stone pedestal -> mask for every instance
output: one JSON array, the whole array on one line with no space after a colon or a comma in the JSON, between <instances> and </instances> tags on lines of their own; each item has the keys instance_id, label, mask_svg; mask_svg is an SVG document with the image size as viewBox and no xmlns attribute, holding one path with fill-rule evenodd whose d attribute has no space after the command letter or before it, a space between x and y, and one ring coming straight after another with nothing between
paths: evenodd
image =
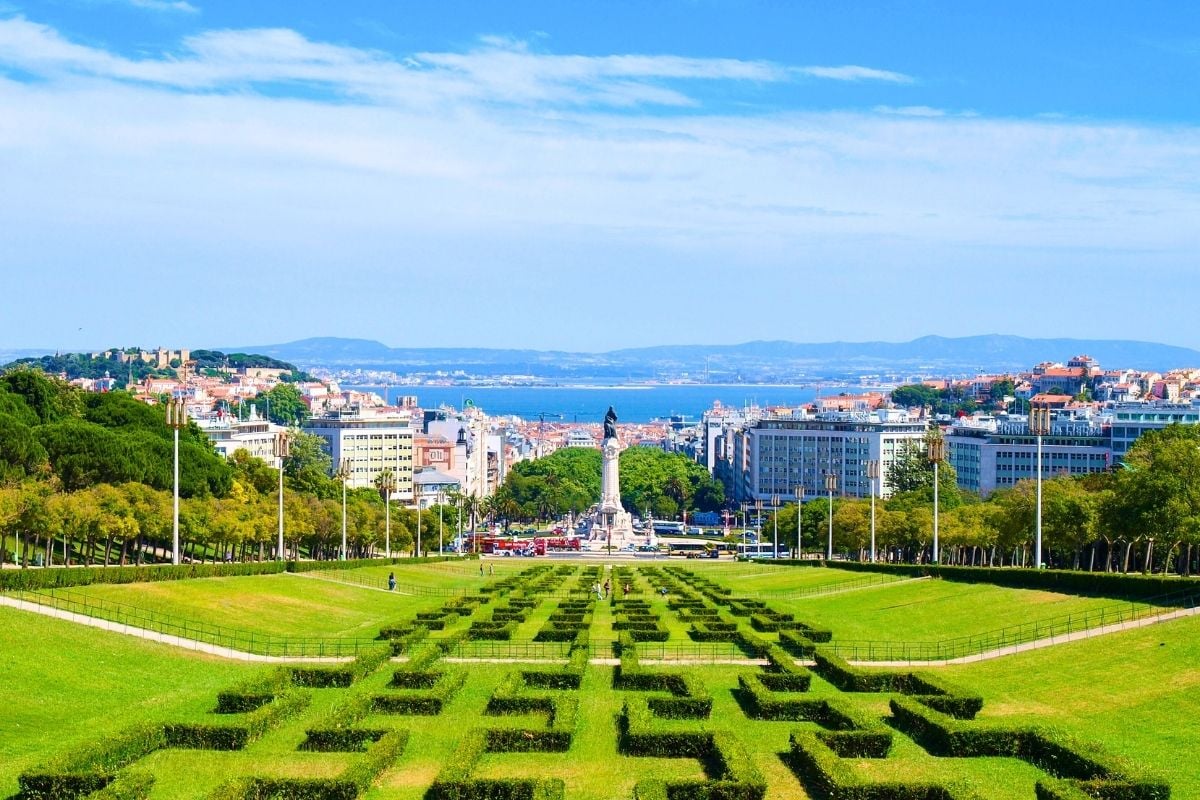
<instances>
[{"instance_id":1,"label":"stone pedestal","mask_svg":"<svg viewBox=\"0 0 1200 800\"><path fill-rule=\"evenodd\" d=\"M611 437L605 439L602 446L602 494L597 514L596 527L599 538L605 538L615 547L621 547L633 538L632 520L630 514L623 509L620 498L619 475L619 456L622 448L618 439Z\"/></svg>"}]
</instances>

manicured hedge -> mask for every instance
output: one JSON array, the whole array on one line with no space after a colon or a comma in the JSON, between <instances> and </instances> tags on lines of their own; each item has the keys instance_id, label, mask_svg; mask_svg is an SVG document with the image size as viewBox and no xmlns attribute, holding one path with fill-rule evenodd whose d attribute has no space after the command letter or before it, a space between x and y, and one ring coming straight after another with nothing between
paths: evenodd
<instances>
[{"instance_id":1,"label":"manicured hedge","mask_svg":"<svg viewBox=\"0 0 1200 800\"><path fill-rule=\"evenodd\" d=\"M920 703L961 719L972 719L983 706L982 697L937 676L926 673L903 672L859 669L834 654L818 648L814 654L815 671L844 692L896 692L911 696Z\"/></svg>"},{"instance_id":2,"label":"manicured hedge","mask_svg":"<svg viewBox=\"0 0 1200 800\"><path fill-rule=\"evenodd\" d=\"M440 714L449 700L465 684L467 676L465 671L456 670L443 673L436 683L427 690L414 690L374 695L372 698L373 710L380 713L431 716Z\"/></svg>"},{"instance_id":3,"label":"manicured hedge","mask_svg":"<svg viewBox=\"0 0 1200 800\"><path fill-rule=\"evenodd\" d=\"M488 749L487 731L478 728L467 731L425 795L425 800L562 800L564 793L564 782L560 779L533 778L511 779L472 779L471 774L479 760Z\"/></svg>"},{"instance_id":4,"label":"manicured hedge","mask_svg":"<svg viewBox=\"0 0 1200 800\"><path fill-rule=\"evenodd\" d=\"M804 784L809 796L826 800L978 800L976 796L959 786L897 781L873 783L859 776L852 764L842 758L813 731L794 731L790 737L789 764Z\"/></svg>"},{"instance_id":5,"label":"manicured hedge","mask_svg":"<svg viewBox=\"0 0 1200 800\"><path fill-rule=\"evenodd\" d=\"M624 631L619 636L620 662L614 670L613 686L618 689L640 691L665 692L668 696L651 697L646 701L647 705L656 715L667 718L709 718L713 699L698 676L686 673L671 673L645 670L640 664L633 639L637 632Z\"/></svg>"},{"instance_id":6,"label":"manicured hedge","mask_svg":"<svg viewBox=\"0 0 1200 800\"><path fill-rule=\"evenodd\" d=\"M475 641L510 641L519 626L514 622L501 623L485 620L480 620L472 623L466 634L467 639Z\"/></svg>"},{"instance_id":7,"label":"manicured hedge","mask_svg":"<svg viewBox=\"0 0 1200 800\"><path fill-rule=\"evenodd\" d=\"M739 699L747 716L758 719L800 721L813 721L828 729L817 733L818 737L839 756L849 758L885 758L890 750L893 742L891 730L878 719L837 697L821 698L774 693L763 684L760 675L749 673L739 676Z\"/></svg>"},{"instance_id":8,"label":"manicured hedge","mask_svg":"<svg viewBox=\"0 0 1200 800\"><path fill-rule=\"evenodd\" d=\"M177 748L219 750L241 750L286 719L299 713L308 706L312 696L308 692L286 691L276 696L271 702L253 711L244 714L224 715L221 722L170 723L164 726L163 733L166 747Z\"/></svg>"},{"instance_id":9,"label":"manicured hedge","mask_svg":"<svg viewBox=\"0 0 1200 800\"><path fill-rule=\"evenodd\" d=\"M283 562L272 561L229 564L146 565L142 566L108 567L29 568L17 570L0 570L0 591L30 590L100 584L119 584L217 577L226 577L277 574L286 571L287 565Z\"/></svg>"},{"instance_id":10,"label":"manicured hedge","mask_svg":"<svg viewBox=\"0 0 1200 800\"><path fill-rule=\"evenodd\" d=\"M274 561L206 564L202 563L174 565L166 564L135 566L90 566L55 568L32 568L0 571L0 591L30 590L100 584L118 584L220 577L231 577L276 574L285 572L299 572L356 569L363 567L393 564L434 563L441 561L456 561L459 557L418 559L360 559L344 561Z\"/></svg>"},{"instance_id":11,"label":"manicured hedge","mask_svg":"<svg viewBox=\"0 0 1200 800\"><path fill-rule=\"evenodd\" d=\"M990 584L1012 588L1035 589L1070 594L1140 600L1187 592L1200 594L1200 578L1158 575L1123 574L1060 570L1038 570L1030 568L1001 568L895 564L860 562L838 562L835 566L840 569L915 577L929 576L957 582Z\"/></svg>"},{"instance_id":12,"label":"manicured hedge","mask_svg":"<svg viewBox=\"0 0 1200 800\"><path fill-rule=\"evenodd\" d=\"M762 800L766 791L765 781L736 737L725 731L679 730L656 729L653 718L644 702L631 700L626 702L621 717L621 749L626 755L677 758L690 757L701 760L710 776L710 780L651 781L639 783L635 791L637 798L666 798L670 800L690 800L697 797L706 800Z\"/></svg>"},{"instance_id":13,"label":"manicured hedge","mask_svg":"<svg viewBox=\"0 0 1200 800\"><path fill-rule=\"evenodd\" d=\"M153 774L130 769L121 772L103 789L89 796L89 800L144 800L148 798L155 782L155 778Z\"/></svg>"},{"instance_id":14,"label":"manicured hedge","mask_svg":"<svg viewBox=\"0 0 1200 800\"><path fill-rule=\"evenodd\" d=\"M291 671L283 667L275 667L264 670L259 673L227 690L220 691L217 696L217 706L214 713L223 714L235 714L253 711L273 700L276 695L291 685Z\"/></svg>"},{"instance_id":15,"label":"manicured hedge","mask_svg":"<svg viewBox=\"0 0 1200 800\"><path fill-rule=\"evenodd\" d=\"M55 800L77 797L101 790L112 782L118 770L165 746L166 739L161 725L142 724L128 728L117 734L66 752L19 776L18 781L24 798L31 800Z\"/></svg>"},{"instance_id":16,"label":"manicured hedge","mask_svg":"<svg viewBox=\"0 0 1200 800\"><path fill-rule=\"evenodd\" d=\"M336 778L240 778L222 785L208 800L327 800L356 800L380 774L398 759L408 742L409 732L402 730L389 731L368 748L363 757Z\"/></svg>"},{"instance_id":17,"label":"manicured hedge","mask_svg":"<svg viewBox=\"0 0 1200 800\"><path fill-rule=\"evenodd\" d=\"M392 656L392 648L388 645L373 645L364 649L357 657L347 664L330 667L319 666L315 667L292 667L291 672L292 681L295 685L314 688L346 688L377 669Z\"/></svg>"},{"instance_id":18,"label":"manicured hedge","mask_svg":"<svg viewBox=\"0 0 1200 800\"><path fill-rule=\"evenodd\" d=\"M801 658L811 658L815 651L816 643L802 632L794 631L780 631L778 637L780 645L792 655Z\"/></svg>"},{"instance_id":19,"label":"manicured hedge","mask_svg":"<svg viewBox=\"0 0 1200 800\"><path fill-rule=\"evenodd\" d=\"M1111 800L1164 800L1170 796L1169 785L1150 776L1139 766L1110 754L1092 743L1085 744L1059 731L1038 727L999 727L960 721L909 698L901 697L890 701L895 726L909 735L934 755L950 757L983 757L1004 756L1018 758L1042 769L1056 777L1076 780L1086 794Z\"/></svg>"}]
</instances>

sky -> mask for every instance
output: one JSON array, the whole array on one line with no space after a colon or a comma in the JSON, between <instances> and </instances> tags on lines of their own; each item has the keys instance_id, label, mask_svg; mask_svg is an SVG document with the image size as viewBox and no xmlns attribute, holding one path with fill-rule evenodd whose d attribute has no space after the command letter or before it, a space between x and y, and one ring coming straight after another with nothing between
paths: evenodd
<instances>
[{"instance_id":1,"label":"sky","mask_svg":"<svg viewBox=\"0 0 1200 800\"><path fill-rule=\"evenodd\" d=\"M1200 346L1200 4L1185 2L785 2L778 0L547 2L211 2L207 0L0 0L0 348L95 349L113 346L232 347L328 336L374 339L395 347L511 347L592 351L661 344L903 340L989 333L1131 339Z\"/></svg>"}]
</instances>

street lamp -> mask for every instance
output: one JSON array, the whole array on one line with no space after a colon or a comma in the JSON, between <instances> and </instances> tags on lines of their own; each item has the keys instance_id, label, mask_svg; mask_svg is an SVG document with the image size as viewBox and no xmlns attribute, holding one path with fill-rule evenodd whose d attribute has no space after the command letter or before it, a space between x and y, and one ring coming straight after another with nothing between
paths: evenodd
<instances>
[{"instance_id":1,"label":"street lamp","mask_svg":"<svg viewBox=\"0 0 1200 800\"><path fill-rule=\"evenodd\" d=\"M826 561L832 561L833 539L833 493L837 490L838 484L838 478L837 474L831 471L825 471L825 487L828 493L829 506L828 517L828 539Z\"/></svg>"},{"instance_id":2,"label":"street lamp","mask_svg":"<svg viewBox=\"0 0 1200 800\"><path fill-rule=\"evenodd\" d=\"M939 555L939 465L945 458L945 441L939 428L935 427L928 438L928 459L933 466L933 561L936 565L940 562Z\"/></svg>"},{"instance_id":3,"label":"street lamp","mask_svg":"<svg viewBox=\"0 0 1200 800\"><path fill-rule=\"evenodd\" d=\"M173 523L172 546L172 564L180 565L179 530L179 430L186 426L188 421L186 407L182 398L172 397L166 405L166 423L173 431L174 450L173 463Z\"/></svg>"},{"instance_id":4,"label":"street lamp","mask_svg":"<svg viewBox=\"0 0 1200 800\"><path fill-rule=\"evenodd\" d=\"M438 507L439 513L438 517L439 527L439 550L438 554L440 558L444 552L443 516L443 506L444 502L443 489L439 487L438 500Z\"/></svg>"},{"instance_id":5,"label":"street lamp","mask_svg":"<svg viewBox=\"0 0 1200 800\"><path fill-rule=\"evenodd\" d=\"M395 474L390 468L382 472L380 476L380 483L379 488L384 493L385 505L385 553L387 558L391 559L390 542L390 502L392 493L395 491L397 482Z\"/></svg>"},{"instance_id":6,"label":"street lamp","mask_svg":"<svg viewBox=\"0 0 1200 800\"><path fill-rule=\"evenodd\" d=\"M285 559L284 547L284 462L290 452L290 442L286 432L279 432L274 439L274 456L278 460L279 482L278 515L277 546L276 559L281 561Z\"/></svg>"},{"instance_id":7,"label":"street lamp","mask_svg":"<svg viewBox=\"0 0 1200 800\"><path fill-rule=\"evenodd\" d=\"M872 459L867 461L867 474L871 484L870 525L871 542L870 547L870 560L872 563L876 561L876 512L875 504L877 485L880 475L880 461Z\"/></svg>"},{"instance_id":8,"label":"street lamp","mask_svg":"<svg viewBox=\"0 0 1200 800\"><path fill-rule=\"evenodd\" d=\"M348 458L341 458L336 475L342 482L343 489L342 496L342 518L341 547L339 556L339 560L345 561L347 558L347 484L350 476L351 468L351 460Z\"/></svg>"},{"instance_id":9,"label":"street lamp","mask_svg":"<svg viewBox=\"0 0 1200 800\"><path fill-rule=\"evenodd\" d=\"M778 518L779 496L776 494L772 496L771 506L772 504L773 532L773 558L777 560L779 556L778 539Z\"/></svg>"},{"instance_id":10,"label":"street lamp","mask_svg":"<svg viewBox=\"0 0 1200 800\"><path fill-rule=\"evenodd\" d=\"M797 558L803 558L802 543L802 506L805 493L805 488L801 485L797 485L794 491L797 503Z\"/></svg>"},{"instance_id":11,"label":"street lamp","mask_svg":"<svg viewBox=\"0 0 1200 800\"><path fill-rule=\"evenodd\" d=\"M1036 438L1036 524L1035 547L1035 568L1040 569L1042 564L1042 472L1043 436L1049 434L1051 429L1050 408L1048 404L1040 403L1031 405L1029 417L1029 430Z\"/></svg>"}]
</instances>

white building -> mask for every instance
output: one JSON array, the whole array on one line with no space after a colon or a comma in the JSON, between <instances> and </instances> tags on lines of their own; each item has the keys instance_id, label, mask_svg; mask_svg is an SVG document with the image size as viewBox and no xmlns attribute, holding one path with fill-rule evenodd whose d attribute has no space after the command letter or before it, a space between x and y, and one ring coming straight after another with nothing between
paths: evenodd
<instances>
[{"instance_id":1,"label":"white building","mask_svg":"<svg viewBox=\"0 0 1200 800\"><path fill-rule=\"evenodd\" d=\"M1037 438L1030 434L1027 419L1021 416L1005 422L986 417L974 419L964 418L950 427L946 437L946 460L956 469L958 487L986 496L1000 488L1009 488L1021 481L1037 477ZM1063 415L1052 420L1049 434L1043 437L1041 473L1044 480L1061 475L1078 475L1103 471L1111 465L1108 431L1105 427L1085 419L1073 419Z\"/></svg>"},{"instance_id":2,"label":"white building","mask_svg":"<svg viewBox=\"0 0 1200 800\"><path fill-rule=\"evenodd\" d=\"M325 439L325 449L332 457L334 471L345 461L349 471L348 488L371 487L379 474L386 469L392 470L396 477L395 498L409 501L413 499L414 451L414 431L409 414L399 414L375 416L364 414L356 409L334 415L308 419L305 429Z\"/></svg>"},{"instance_id":3,"label":"white building","mask_svg":"<svg viewBox=\"0 0 1200 800\"><path fill-rule=\"evenodd\" d=\"M868 473L868 461L879 461L881 478L875 492L886 498L890 493L884 479L893 463L903 452L908 442L920 442L928 431L925 420L910 416L907 411L883 409L875 412L830 412L809 416L794 412L789 416L776 414L764 417L746 430L748 500L768 501L777 494L783 503L794 496L796 486L804 486L806 498L826 495L825 474L830 471L838 476L837 496L870 497L872 488Z\"/></svg>"},{"instance_id":4,"label":"white building","mask_svg":"<svg viewBox=\"0 0 1200 800\"><path fill-rule=\"evenodd\" d=\"M196 423L207 435L218 452L228 458L240 450L260 459L272 466L278 466L275 454L275 443L278 436L286 431L285 427L269 422L252 410L250 420L240 420L228 414L215 415L207 413L193 417Z\"/></svg>"}]
</instances>

